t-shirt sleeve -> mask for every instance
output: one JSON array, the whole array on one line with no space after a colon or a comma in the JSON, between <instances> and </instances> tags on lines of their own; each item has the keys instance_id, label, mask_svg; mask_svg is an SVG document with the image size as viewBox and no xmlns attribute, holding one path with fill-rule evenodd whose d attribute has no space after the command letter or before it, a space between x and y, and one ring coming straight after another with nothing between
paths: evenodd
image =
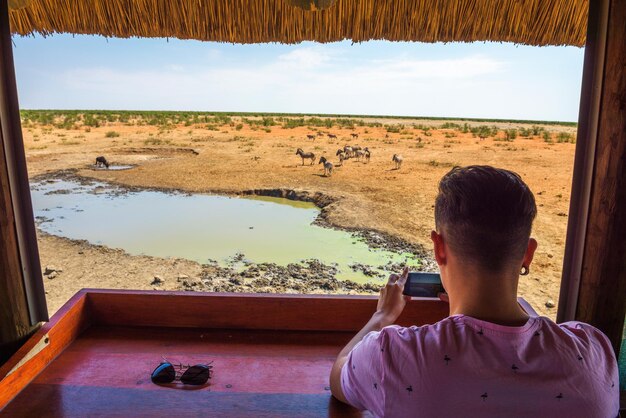
<instances>
[{"instance_id":1,"label":"t-shirt sleeve","mask_svg":"<svg viewBox=\"0 0 626 418\"><path fill-rule=\"evenodd\" d=\"M384 371L382 357L382 351L384 350L383 333L379 332L370 332L351 351L341 373L341 382L343 393L350 404L360 409L366 409L373 412L379 416L383 416L384 406L384 392L381 386L384 379Z\"/></svg>"}]
</instances>

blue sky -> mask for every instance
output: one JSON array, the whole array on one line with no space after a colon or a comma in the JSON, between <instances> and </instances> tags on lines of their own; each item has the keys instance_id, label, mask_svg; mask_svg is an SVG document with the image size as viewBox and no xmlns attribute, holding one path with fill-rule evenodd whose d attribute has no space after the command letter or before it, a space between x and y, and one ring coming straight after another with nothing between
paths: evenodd
<instances>
[{"instance_id":1,"label":"blue sky","mask_svg":"<svg viewBox=\"0 0 626 418\"><path fill-rule=\"evenodd\" d=\"M188 110L401 115L577 121L584 49L571 47L531 47L497 43L447 44L428 44L378 41L359 44L344 42L329 44L304 43L296 45L263 44L257 45L238 45L170 39L110 39L94 36L55 35L50 37L14 37L14 53L21 108L80 109Z\"/></svg>"}]
</instances>

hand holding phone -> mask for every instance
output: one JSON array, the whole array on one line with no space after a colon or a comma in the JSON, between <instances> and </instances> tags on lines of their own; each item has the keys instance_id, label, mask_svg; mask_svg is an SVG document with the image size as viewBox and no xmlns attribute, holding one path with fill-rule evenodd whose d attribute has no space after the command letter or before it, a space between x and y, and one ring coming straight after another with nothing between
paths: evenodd
<instances>
[{"instance_id":1,"label":"hand holding phone","mask_svg":"<svg viewBox=\"0 0 626 418\"><path fill-rule=\"evenodd\" d=\"M445 292L441 280L439 273L409 272L408 277L405 283L403 293L405 295L415 297L420 297L437 298L439 294Z\"/></svg>"}]
</instances>

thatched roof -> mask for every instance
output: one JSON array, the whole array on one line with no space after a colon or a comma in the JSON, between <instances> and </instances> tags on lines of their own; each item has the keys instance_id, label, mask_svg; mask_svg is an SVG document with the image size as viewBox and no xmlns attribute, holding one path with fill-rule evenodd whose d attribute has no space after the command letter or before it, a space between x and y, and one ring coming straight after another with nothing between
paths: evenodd
<instances>
[{"instance_id":1,"label":"thatched roof","mask_svg":"<svg viewBox=\"0 0 626 418\"><path fill-rule=\"evenodd\" d=\"M96 34L112 37L166 37L238 43L261 43L266 42L297 43L303 41L331 42L347 39L357 42L378 39L397 41L443 42L462 41L501 41L532 45L568 45L583 46L585 40L588 2L584 0L339 0L330 8L319 11L306 11L288 4L285 0L11 0L14 6L9 15L13 34L27 35L38 33L42 35L57 33Z\"/></svg>"}]
</instances>

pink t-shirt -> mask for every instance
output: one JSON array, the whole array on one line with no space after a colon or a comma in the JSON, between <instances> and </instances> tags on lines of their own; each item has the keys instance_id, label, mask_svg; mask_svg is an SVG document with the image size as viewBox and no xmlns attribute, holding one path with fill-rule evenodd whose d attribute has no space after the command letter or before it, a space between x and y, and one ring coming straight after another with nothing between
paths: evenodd
<instances>
[{"instance_id":1,"label":"pink t-shirt","mask_svg":"<svg viewBox=\"0 0 626 418\"><path fill-rule=\"evenodd\" d=\"M596 328L580 322L569 322L557 325L548 318L533 316L522 327L510 327L498 325L462 315L454 315L435 324L418 327L389 326L378 332L370 332L355 346L342 370L341 381L343 392L349 403L360 409L366 409L381 417L557 417L614 418L618 416L619 390L617 362L608 338Z\"/></svg>"}]
</instances>

